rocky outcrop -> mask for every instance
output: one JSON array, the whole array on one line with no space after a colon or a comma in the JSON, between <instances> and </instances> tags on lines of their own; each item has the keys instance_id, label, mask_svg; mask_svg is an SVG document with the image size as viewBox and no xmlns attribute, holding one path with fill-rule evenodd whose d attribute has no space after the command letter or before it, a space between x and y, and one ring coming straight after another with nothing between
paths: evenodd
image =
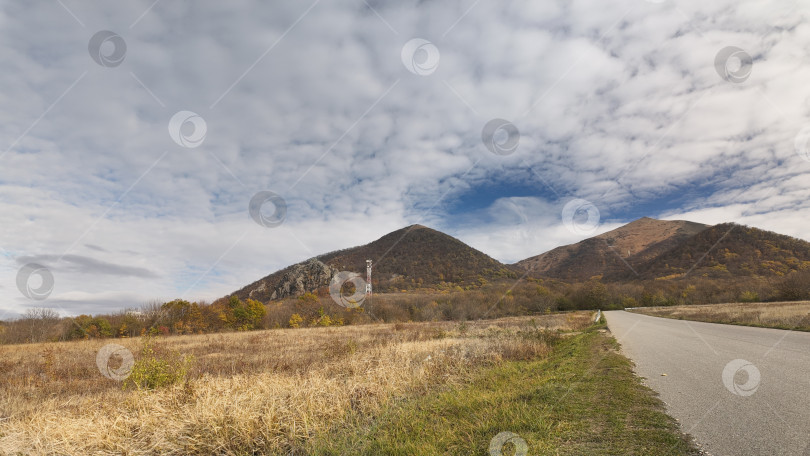
<instances>
[{"instance_id":1,"label":"rocky outcrop","mask_svg":"<svg viewBox=\"0 0 810 456\"><path fill-rule=\"evenodd\" d=\"M331 279L338 271L332 268L328 265L314 258L302 263L296 264L287 272L282 277L269 296L271 300L279 299L291 296L298 296L308 292L314 291L320 287L329 285ZM263 282L261 286L266 286Z\"/></svg>"},{"instance_id":2,"label":"rocky outcrop","mask_svg":"<svg viewBox=\"0 0 810 456\"><path fill-rule=\"evenodd\" d=\"M257 295L265 293L267 290L267 285L265 282L261 282L259 286L249 291L249 298L253 299L257 299L260 297Z\"/></svg>"}]
</instances>

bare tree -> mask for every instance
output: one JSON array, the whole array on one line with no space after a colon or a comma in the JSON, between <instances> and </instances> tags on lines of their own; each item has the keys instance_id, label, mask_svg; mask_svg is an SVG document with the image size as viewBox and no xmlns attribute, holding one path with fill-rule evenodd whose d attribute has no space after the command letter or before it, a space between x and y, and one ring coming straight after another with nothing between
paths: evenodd
<instances>
[{"instance_id":1,"label":"bare tree","mask_svg":"<svg viewBox=\"0 0 810 456\"><path fill-rule=\"evenodd\" d=\"M56 321L60 319L58 312L51 308L31 308L26 310L26 311L22 318L26 319L48 321Z\"/></svg>"},{"instance_id":2,"label":"bare tree","mask_svg":"<svg viewBox=\"0 0 810 456\"><path fill-rule=\"evenodd\" d=\"M48 308L31 308L26 310L22 317L16 320L6 323L3 335L3 343L9 343L39 342L59 339L61 334L61 318L56 310Z\"/></svg>"}]
</instances>

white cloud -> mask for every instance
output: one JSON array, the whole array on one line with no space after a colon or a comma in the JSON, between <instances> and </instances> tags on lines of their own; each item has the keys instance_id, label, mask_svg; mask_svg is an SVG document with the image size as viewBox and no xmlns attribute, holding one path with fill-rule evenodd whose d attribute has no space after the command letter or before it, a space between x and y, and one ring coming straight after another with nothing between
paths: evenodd
<instances>
[{"instance_id":1,"label":"white cloud","mask_svg":"<svg viewBox=\"0 0 810 456\"><path fill-rule=\"evenodd\" d=\"M6 216L0 239L7 263L1 267L0 308L16 312L24 306L14 284L19 258L34 257L51 261L57 283L50 301L74 313L93 307L135 305L152 298L171 298L188 291L188 297L213 299L288 264L322 252L364 243L409 223L420 222L442 228L499 259L510 262L579 239L560 224L561 207L569 198L588 198L598 206L605 222L599 230L617 226L633 208L701 184L713 190L652 214L715 222L739 221L801 237L810 166L793 151L794 136L810 122L808 5L753 1L652 3L639 0L400 2L351 2L347 1L267 3L244 0L225 3L131 2L125 5L66 1L59 3L6 2L0 10L0 57L6 66L0 76L0 209ZM447 215L456 197L490 183L529 180L544 192L532 198L492 194L493 205L458 218ZM260 190L273 190L288 200L288 219L280 229L263 229L247 216L247 201ZM496 116L512 121L523 134L517 153L503 157L491 155L480 143L482 125ZM414 36L432 41L442 54L437 71L428 77L410 74L400 61L401 46ZM178 110L194 111L205 119L209 130L202 147L182 149L168 136L167 121ZM714 69L715 53L728 44L741 47L754 57L753 75L742 85L724 82ZM126 60L116 68L102 68L88 56L88 40L98 30L113 30L127 41ZM87 269L75 270L65 258L81 258Z\"/></svg>"}]
</instances>

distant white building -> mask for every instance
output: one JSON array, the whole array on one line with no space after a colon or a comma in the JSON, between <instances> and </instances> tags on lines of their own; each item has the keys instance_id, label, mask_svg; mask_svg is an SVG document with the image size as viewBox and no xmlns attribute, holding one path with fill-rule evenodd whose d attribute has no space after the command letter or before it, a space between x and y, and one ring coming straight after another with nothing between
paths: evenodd
<instances>
[{"instance_id":1,"label":"distant white building","mask_svg":"<svg viewBox=\"0 0 810 456\"><path fill-rule=\"evenodd\" d=\"M126 311L126 316L131 316L140 319L145 317L145 315L143 312L136 310L130 310Z\"/></svg>"}]
</instances>

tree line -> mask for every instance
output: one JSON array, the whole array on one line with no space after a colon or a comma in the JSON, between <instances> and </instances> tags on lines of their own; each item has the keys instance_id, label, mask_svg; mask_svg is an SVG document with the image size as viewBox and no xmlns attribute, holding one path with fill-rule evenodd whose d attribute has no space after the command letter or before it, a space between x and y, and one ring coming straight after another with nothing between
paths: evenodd
<instances>
[{"instance_id":1,"label":"tree line","mask_svg":"<svg viewBox=\"0 0 810 456\"><path fill-rule=\"evenodd\" d=\"M242 300L235 296L220 299L212 303L194 302L178 299L163 303L151 303L138 310L121 311L113 314L92 316L62 317L53 309L29 309L23 317L10 322L0 322L0 344L155 335L162 336L262 329L352 325L376 322L398 322L455 320L459 321L575 310L606 310L633 307L745 302L810 300L810 270L794 271L782 277L744 277L720 280L702 276L617 283L601 281L598 276L584 282L570 283L552 279L528 278L520 281L506 280L482 283L478 288L466 290L461 288L428 288L406 292L377 294L357 308L347 308L336 305L326 289L292 298L264 303L251 299Z\"/></svg>"}]
</instances>

